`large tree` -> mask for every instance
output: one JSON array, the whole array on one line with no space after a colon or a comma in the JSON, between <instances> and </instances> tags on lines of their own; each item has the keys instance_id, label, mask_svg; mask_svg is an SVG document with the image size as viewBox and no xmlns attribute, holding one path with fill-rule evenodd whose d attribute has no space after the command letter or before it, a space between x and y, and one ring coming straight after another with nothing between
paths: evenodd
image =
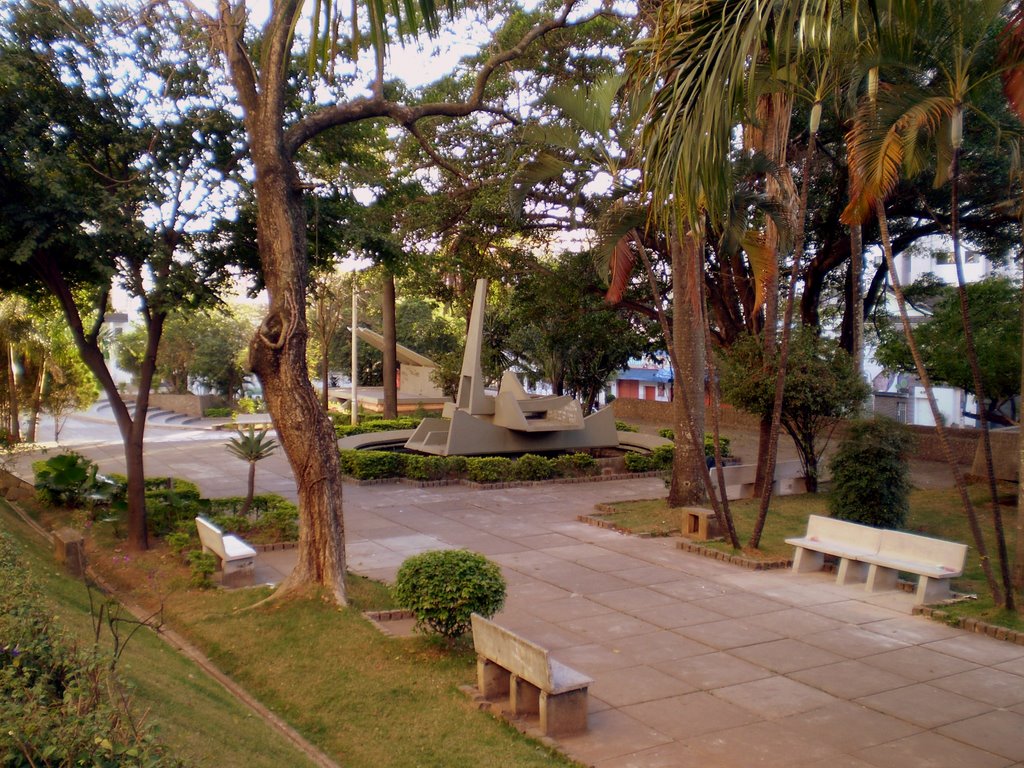
<instances>
[{"instance_id":1,"label":"large tree","mask_svg":"<svg viewBox=\"0 0 1024 768\"><path fill-rule=\"evenodd\" d=\"M329 99L293 110L291 70L293 49L300 38L294 32L304 10L301 0L275 2L258 35L249 26L246 3L221 0L216 17L205 19L225 63L243 118L248 140L247 156L253 170L258 254L270 306L250 345L250 363L260 380L282 446L288 458L297 483L300 515L300 539L296 566L277 594L281 595L303 585L319 584L328 588L338 602L345 602L345 565L342 487L333 428L317 399L307 375L306 295L308 283L307 211L303 201L306 187L297 163L306 143L334 128L380 117L414 133L426 120L461 117L482 110L499 111L487 101L487 83L498 69L515 60L533 41L554 29L567 26L575 1L569 0L550 18L539 17L531 27L522 16L516 18L517 34L505 30L504 38L478 69L474 88L468 99L458 102L397 101L385 84L385 50L388 26L380 5L372 4L366 14L346 22L358 32L360 19L370 21L375 65L367 91L346 94L326 83ZM401 6L400 29L437 28L438 18L433 3ZM345 29L341 18L329 18L325 30ZM327 38L322 49L319 44L309 50L338 51ZM323 71L334 69L328 61Z\"/></svg>"},{"instance_id":2,"label":"large tree","mask_svg":"<svg viewBox=\"0 0 1024 768\"><path fill-rule=\"evenodd\" d=\"M60 303L80 354L106 394L123 439L128 480L128 546L136 551L148 547L145 508L143 442L150 386L165 318L173 308L200 305L211 298L225 273L197 256L189 235L197 219L207 213L221 169L231 154L231 119L217 108L206 72L196 65L178 20L152 10L146 26L134 30L124 24L126 12L110 5L102 16L86 5L26 0L5 15L0 40L3 75L0 79L0 239L3 255L1 280L21 292L47 291ZM139 392L133 407L123 400L105 362L102 346L104 322L114 288L123 289L138 302L148 335Z\"/></svg>"}]
</instances>

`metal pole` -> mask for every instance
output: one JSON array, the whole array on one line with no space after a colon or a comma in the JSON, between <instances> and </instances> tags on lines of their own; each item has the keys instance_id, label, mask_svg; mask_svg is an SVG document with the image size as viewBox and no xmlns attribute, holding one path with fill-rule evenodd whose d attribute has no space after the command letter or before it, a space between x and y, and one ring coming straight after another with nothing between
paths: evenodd
<instances>
[{"instance_id":1,"label":"metal pole","mask_svg":"<svg viewBox=\"0 0 1024 768\"><path fill-rule=\"evenodd\" d=\"M356 274L355 270L352 275L352 303L351 312L352 316L351 329L351 395L350 400L351 424L355 426L358 422L358 406L357 402L358 378L358 357L357 342L358 310L356 286Z\"/></svg>"}]
</instances>

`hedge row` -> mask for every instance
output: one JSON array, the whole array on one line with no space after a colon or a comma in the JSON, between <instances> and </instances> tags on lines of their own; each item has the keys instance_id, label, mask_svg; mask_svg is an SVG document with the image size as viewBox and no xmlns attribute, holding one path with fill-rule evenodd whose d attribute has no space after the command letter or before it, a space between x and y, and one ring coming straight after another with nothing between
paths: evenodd
<instances>
[{"instance_id":1,"label":"hedge row","mask_svg":"<svg viewBox=\"0 0 1024 768\"><path fill-rule=\"evenodd\" d=\"M369 419L355 425L347 423L347 416L336 414L331 415L336 435L340 438L361 434L397 430L415 429L423 419L420 417L401 417L394 419Z\"/></svg>"},{"instance_id":2,"label":"hedge row","mask_svg":"<svg viewBox=\"0 0 1024 768\"><path fill-rule=\"evenodd\" d=\"M427 456L381 451L342 450L340 454L342 471L345 475L361 480L368 480L401 477L419 481L433 481L465 478L471 482L486 483L544 480L559 477L580 477L596 475L601 472L596 459L588 454L577 453L548 458L528 453L515 460L503 457Z\"/></svg>"}]
</instances>

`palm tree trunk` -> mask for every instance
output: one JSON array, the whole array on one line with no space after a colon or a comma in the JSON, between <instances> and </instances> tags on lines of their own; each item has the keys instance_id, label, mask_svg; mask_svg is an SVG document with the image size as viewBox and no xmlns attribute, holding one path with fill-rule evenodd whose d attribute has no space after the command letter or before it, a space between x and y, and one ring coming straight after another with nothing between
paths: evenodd
<instances>
[{"instance_id":1,"label":"palm tree trunk","mask_svg":"<svg viewBox=\"0 0 1024 768\"><path fill-rule=\"evenodd\" d=\"M249 461L247 489L247 495L242 508L239 514L243 517L247 517L251 508L255 491L256 461Z\"/></svg>"},{"instance_id":2,"label":"palm tree trunk","mask_svg":"<svg viewBox=\"0 0 1024 768\"><path fill-rule=\"evenodd\" d=\"M1014 598L1005 533L1000 507L993 461L989 427L982 376L975 343L963 270L959 232L958 202L959 194L959 147L954 147L951 165L951 235L953 242L953 252L957 278L957 289L967 358L970 366L977 404L977 409L981 418L982 441L993 524L1004 592L1005 608L1015 610Z\"/></svg>"},{"instance_id":3,"label":"palm tree trunk","mask_svg":"<svg viewBox=\"0 0 1024 768\"><path fill-rule=\"evenodd\" d=\"M811 168L816 146L817 126L812 126L803 162L800 198L797 212L793 262L791 268L790 282L782 326L774 400L767 455L758 463L763 463L764 474L758 513L748 544L749 548L758 548L767 516L773 489L787 365L788 361L792 319L795 303L796 286L799 275L805 239L807 209ZM815 108L820 112L820 104L815 104Z\"/></svg>"},{"instance_id":4,"label":"palm tree trunk","mask_svg":"<svg viewBox=\"0 0 1024 768\"><path fill-rule=\"evenodd\" d=\"M32 443L36 442L39 415L42 405L42 401L47 373L47 357L44 355L41 361L37 384L33 389L33 395L28 423L26 436L27 442Z\"/></svg>"},{"instance_id":5,"label":"palm tree trunk","mask_svg":"<svg viewBox=\"0 0 1024 768\"><path fill-rule=\"evenodd\" d=\"M7 346L7 363L8 385L10 405L9 414L9 423L8 427L10 438L13 442L21 442L20 425L20 416L18 404L18 396L17 383L15 369L15 358L13 345L9 343Z\"/></svg>"},{"instance_id":6,"label":"palm tree trunk","mask_svg":"<svg viewBox=\"0 0 1024 768\"><path fill-rule=\"evenodd\" d=\"M892 247L883 203L879 199L875 204L884 254L906 339L920 380L924 389L935 424L936 434L943 454L949 466L965 512L987 583L997 605L1003 605L1003 596L999 585L994 576L986 545L976 512L968 494L966 482L952 452L935 398L929 375L925 367L911 327L904 297L892 251Z\"/></svg>"}]
</instances>

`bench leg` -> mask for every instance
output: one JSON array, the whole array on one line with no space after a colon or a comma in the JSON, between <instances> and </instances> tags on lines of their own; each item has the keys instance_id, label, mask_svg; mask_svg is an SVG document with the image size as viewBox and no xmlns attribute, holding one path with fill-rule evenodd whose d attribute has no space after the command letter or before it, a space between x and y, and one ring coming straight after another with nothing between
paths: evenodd
<instances>
[{"instance_id":1,"label":"bench leg","mask_svg":"<svg viewBox=\"0 0 1024 768\"><path fill-rule=\"evenodd\" d=\"M581 733L587 731L587 688L557 694L540 693L540 727L543 734L550 736L561 736Z\"/></svg>"},{"instance_id":2,"label":"bench leg","mask_svg":"<svg viewBox=\"0 0 1024 768\"><path fill-rule=\"evenodd\" d=\"M804 573L818 571L822 570L824 563L824 554L800 547L796 547L792 568L793 572L800 573Z\"/></svg>"},{"instance_id":3,"label":"bench leg","mask_svg":"<svg viewBox=\"0 0 1024 768\"><path fill-rule=\"evenodd\" d=\"M538 714L540 710L540 696L541 692L539 688L513 674L510 678L510 708L514 714Z\"/></svg>"},{"instance_id":4,"label":"bench leg","mask_svg":"<svg viewBox=\"0 0 1024 768\"><path fill-rule=\"evenodd\" d=\"M873 592L891 590L895 590L897 585L898 571L893 569L871 564L869 568L865 588L866 592Z\"/></svg>"},{"instance_id":5,"label":"bench leg","mask_svg":"<svg viewBox=\"0 0 1024 768\"><path fill-rule=\"evenodd\" d=\"M510 689L510 672L495 663L479 655L477 661L477 676L478 688L482 696L487 700L491 700L508 697Z\"/></svg>"},{"instance_id":6,"label":"bench leg","mask_svg":"<svg viewBox=\"0 0 1024 768\"><path fill-rule=\"evenodd\" d=\"M868 571L868 565L862 562L845 558L841 558L838 570L836 582L839 585L845 585L857 583L861 584L866 582Z\"/></svg>"},{"instance_id":7,"label":"bench leg","mask_svg":"<svg viewBox=\"0 0 1024 768\"><path fill-rule=\"evenodd\" d=\"M926 576L920 576L915 593L915 604L920 605L938 602L945 600L950 599L952 595L950 587L949 579L945 578L940 579L930 578Z\"/></svg>"}]
</instances>

